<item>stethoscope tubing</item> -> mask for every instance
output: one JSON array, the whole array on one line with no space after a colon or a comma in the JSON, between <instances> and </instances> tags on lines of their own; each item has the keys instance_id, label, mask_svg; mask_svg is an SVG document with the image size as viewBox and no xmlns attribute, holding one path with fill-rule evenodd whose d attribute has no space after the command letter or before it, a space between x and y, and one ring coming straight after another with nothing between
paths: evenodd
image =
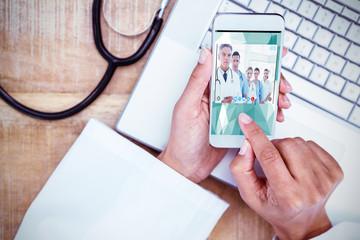
<instances>
[{"instance_id":1,"label":"stethoscope tubing","mask_svg":"<svg viewBox=\"0 0 360 240\"><path fill-rule=\"evenodd\" d=\"M44 120L57 120L67 118L80 112L92 103L104 90L110 81L117 67L130 65L138 61L146 52L150 47L160 30L162 25L163 19L158 17L155 18L151 29L146 38L138 50L132 55L126 58L118 58L112 55L106 48L103 43L102 39L100 23L101 4L101 0L94 0L92 10L92 17L94 41L97 49L104 59L108 62L108 66L101 80L94 90L82 101L76 105L66 110L57 112L44 112L33 109L26 106L16 100L11 96L0 86L0 97L9 105L15 109L31 117Z\"/></svg>"},{"instance_id":2,"label":"stethoscope tubing","mask_svg":"<svg viewBox=\"0 0 360 240\"><path fill-rule=\"evenodd\" d=\"M221 83L219 79L218 78L218 73L219 69L217 69L215 73L215 82L219 82L220 86L221 84ZM233 71L234 70L230 69L231 75L231 79L233 79Z\"/></svg>"}]
</instances>

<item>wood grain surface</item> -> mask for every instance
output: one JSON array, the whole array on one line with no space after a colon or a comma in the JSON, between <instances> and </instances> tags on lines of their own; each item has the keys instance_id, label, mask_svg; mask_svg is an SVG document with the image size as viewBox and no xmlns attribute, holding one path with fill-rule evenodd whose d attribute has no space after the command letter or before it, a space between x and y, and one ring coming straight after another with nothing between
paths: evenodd
<instances>
[{"instance_id":1,"label":"wood grain surface","mask_svg":"<svg viewBox=\"0 0 360 240\"><path fill-rule=\"evenodd\" d=\"M76 104L90 93L100 80L107 66L107 62L98 54L93 41L91 15L92 1L88 0L0 0L0 85L19 101L39 110L50 111L63 110ZM48 121L33 119L10 108L4 101L0 101L0 239L13 239L27 210L31 203L91 117L98 119L113 128L150 54L151 48L141 60L130 66L118 68L103 94L89 107L75 116L60 121ZM212 232L208 239L271 239L274 232L270 225L247 206L242 200L237 190L210 177L200 184L231 204ZM133 33L145 27L151 19L153 13L160 5L161 0L107 0L105 10L110 22L121 31ZM147 33L136 37L123 37L110 29L102 18L102 32L105 45L116 56L125 57L136 51L144 39ZM171 0L164 16L166 20L176 0ZM154 155L158 153L140 144L136 143Z\"/></svg>"}]
</instances>

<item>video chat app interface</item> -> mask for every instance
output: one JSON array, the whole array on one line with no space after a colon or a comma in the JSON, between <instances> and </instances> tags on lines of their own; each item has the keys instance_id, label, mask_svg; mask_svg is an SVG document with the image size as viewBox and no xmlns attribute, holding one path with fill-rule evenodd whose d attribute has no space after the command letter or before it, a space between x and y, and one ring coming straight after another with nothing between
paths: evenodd
<instances>
[{"instance_id":1,"label":"video chat app interface","mask_svg":"<svg viewBox=\"0 0 360 240\"><path fill-rule=\"evenodd\" d=\"M275 88L279 69L281 34L280 32L257 32L223 31L217 30L214 34L215 48L213 52L216 56L215 67L212 79L213 88L212 111L212 119L211 134L216 135L243 135L238 123L238 117L240 113L244 112L252 118L262 129L268 135L272 135L273 122L276 117L276 90Z\"/></svg>"}]
</instances>

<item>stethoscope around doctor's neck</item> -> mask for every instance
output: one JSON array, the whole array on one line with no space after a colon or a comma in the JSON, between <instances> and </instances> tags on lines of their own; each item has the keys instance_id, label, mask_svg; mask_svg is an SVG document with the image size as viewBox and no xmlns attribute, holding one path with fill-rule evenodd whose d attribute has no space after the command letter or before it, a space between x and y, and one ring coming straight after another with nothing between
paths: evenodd
<instances>
[{"instance_id":1,"label":"stethoscope around doctor's neck","mask_svg":"<svg viewBox=\"0 0 360 240\"><path fill-rule=\"evenodd\" d=\"M97 49L102 56L108 63L108 67L101 80L94 90L81 102L69 109L59 112L43 112L32 109L18 102L12 97L0 86L0 97L8 104L15 109L29 116L40 119L47 120L56 120L69 117L81 111L93 102L103 91L110 81L116 68L120 66L126 66L137 62L146 52L150 47L160 30L163 21L162 17L169 0L163 0L159 9L155 11L153 16L152 25L150 24L141 32L134 34L125 34L115 30L110 24L106 18L104 9L105 7L105 0L103 6L104 18L111 28L120 34L128 36L135 36L141 34L151 27L150 31L139 49L132 55L126 58L118 58L112 55L105 47L102 40L100 24L101 0L94 0L92 10L92 20L94 40Z\"/></svg>"},{"instance_id":2,"label":"stethoscope around doctor's neck","mask_svg":"<svg viewBox=\"0 0 360 240\"><path fill-rule=\"evenodd\" d=\"M218 68L215 74L215 83L217 83L218 82L221 86L221 81L219 80L218 75L219 68ZM231 73L231 81L233 84L234 79L233 81L233 71L230 67L229 69Z\"/></svg>"},{"instance_id":3,"label":"stethoscope around doctor's neck","mask_svg":"<svg viewBox=\"0 0 360 240\"><path fill-rule=\"evenodd\" d=\"M215 93L218 93L216 98L219 102L221 99L221 98L218 91L217 90L217 86L218 88L217 83L218 83L221 88L221 82L218 77L218 72L220 68L220 67L216 70L215 75ZM229 69L231 73L231 80L230 80L232 84L234 81L233 75L233 71L230 67ZM225 82L225 79L224 80Z\"/></svg>"}]
</instances>

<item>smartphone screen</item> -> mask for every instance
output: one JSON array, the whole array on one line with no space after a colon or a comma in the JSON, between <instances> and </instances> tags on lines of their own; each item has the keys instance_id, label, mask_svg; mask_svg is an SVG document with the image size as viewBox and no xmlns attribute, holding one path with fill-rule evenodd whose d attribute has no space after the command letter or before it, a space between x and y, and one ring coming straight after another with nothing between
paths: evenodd
<instances>
[{"instance_id":1,"label":"smartphone screen","mask_svg":"<svg viewBox=\"0 0 360 240\"><path fill-rule=\"evenodd\" d=\"M210 132L213 135L243 135L238 123L238 118L239 114L244 112L248 115L259 125L266 135L272 135L277 113L277 107L278 89L280 78L279 69L281 57L281 31L232 31L214 30L213 43L214 65L212 80L212 109Z\"/></svg>"}]
</instances>

